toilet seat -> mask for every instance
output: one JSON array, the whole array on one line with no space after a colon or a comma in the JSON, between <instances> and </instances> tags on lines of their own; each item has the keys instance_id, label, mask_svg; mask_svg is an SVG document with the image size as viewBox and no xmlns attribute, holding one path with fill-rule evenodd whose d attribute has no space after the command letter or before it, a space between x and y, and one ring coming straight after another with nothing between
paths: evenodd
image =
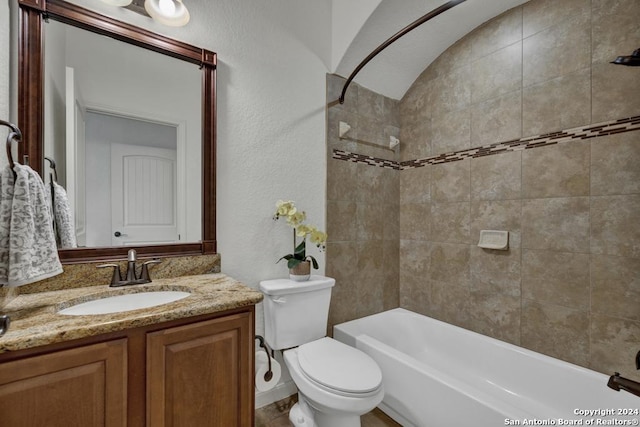
<instances>
[{"instance_id":1,"label":"toilet seat","mask_svg":"<svg viewBox=\"0 0 640 427\"><path fill-rule=\"evenodd\" d=\"M363 352L331 338L325 337L298 347L298 361L301 371L307 379L325 390L338 394L348 396L364 396L375 393L380 389L382 382L382 374L376 362L369 356Z\"/></svg>"}]
</instances>

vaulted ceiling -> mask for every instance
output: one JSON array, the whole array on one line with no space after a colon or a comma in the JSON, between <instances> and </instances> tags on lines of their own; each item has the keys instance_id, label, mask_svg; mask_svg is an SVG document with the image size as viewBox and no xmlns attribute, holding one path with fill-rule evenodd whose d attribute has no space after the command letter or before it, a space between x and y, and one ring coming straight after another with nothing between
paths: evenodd
<instances>
[{"instance_id":1,"label":"vaulted ceiling","mask_svg":"<svg viewBox=\"0 0 640 427\"><path fill-rule=\"evenodd\" d=\"M411 85L426 67L451 45L478 26L508 10L526 2L528 0L467 0L424 24L398 40L373 59L356 77L356 82L374 91L395 99L401 99ZM440 5L444 4L445 0L381 0L366 19L360 19L363 23L358 31L347 29L355 35L335 67L335 73L347 78L357 65L378 46L401 29Z\"/></svg>"}]
</instances>

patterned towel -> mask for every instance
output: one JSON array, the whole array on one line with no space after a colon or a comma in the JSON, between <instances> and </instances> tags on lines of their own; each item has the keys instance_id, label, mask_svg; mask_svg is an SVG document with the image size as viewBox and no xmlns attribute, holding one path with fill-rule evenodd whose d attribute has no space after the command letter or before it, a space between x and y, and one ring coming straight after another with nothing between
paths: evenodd
<instances>
[{"instance_id":1,"label":"patterned towel","mask_svg":"<svg viewBox=\"0 0 640 427\"><path fill-rule=\"evenodd\" d=\"M0 193L0 223L5 224L8 219L9 224L8 277L0 276L0 283L5 283L9 286L18 286L39 281L54 276L63 272L58 256L53 229L52 217L44 185L39 175L29 167L15 163L14 170L17 175L15 182L11 189L4 183L6 172L2 173L2 189ZM5 205L5 189L7 197L12 190L13 194L10 212L10 218L6 218ZM3 233L0 228L0 244L3 240ZM0 269L2 266L2 257L0 252Z\"/></svg>"},{"instance_id":2,"label":"patterned towel","mask_svg":"<svg viewBox=\"0 0 640 427\"><path fill-rule=\"evenodd\" d=\"M51 182L51 186L46 186L47 195L48 199L53 201L52 207L55 226L55 231L56 239L59 248L73 248L77 247L76 237L68 197L65 189L56 182Z\"/></svg>"}]
</instances>

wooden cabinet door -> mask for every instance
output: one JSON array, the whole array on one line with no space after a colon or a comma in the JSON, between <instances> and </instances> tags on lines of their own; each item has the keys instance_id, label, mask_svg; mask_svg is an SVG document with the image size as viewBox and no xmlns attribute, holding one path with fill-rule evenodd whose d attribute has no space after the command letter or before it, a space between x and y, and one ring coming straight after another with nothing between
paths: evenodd
<instances>
[{"instance_id":1,"label":"wooden cabinet door","mask_svg":"<svg viewBox=\"0 0 640 427\"><path fill-rule=\"evenodd\" d=\"M0 425L16 427L67 427L72 426L111 427L126 426L127 378L127 339L120 339L7 362L0 364Z\"/></svg>"},{"instance_id":2,"label":"wooden cabinet door","mask_svg":"<svg viewBox=\"0 0 640 427\"><path fill-rule=\"evenodd\" d=\"M253 387L253 314L248 312L149 333L147 337L147 427L253 427L254 394Z\"/></svg>"}]
</instances>

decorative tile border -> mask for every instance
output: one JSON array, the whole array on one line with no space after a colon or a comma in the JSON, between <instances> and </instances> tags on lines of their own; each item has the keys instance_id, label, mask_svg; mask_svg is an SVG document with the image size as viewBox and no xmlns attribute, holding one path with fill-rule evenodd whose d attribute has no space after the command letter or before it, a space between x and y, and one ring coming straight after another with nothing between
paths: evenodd
<instances>
[{"instance_id":1,"label":"decorative tile border","mask_svg":"<svg viewBox=\"0 0 640 427\"><path fill-rule=\"evenodd\" d=\"M396 170L400 170L401 168L400 163L396 161L378 158L336 149L333 150L332 158L339 160L343 160L358 163L386 168Z\"/></svg>"},{"instance_id":2,"label":"decorative tile border","mask_svg":"<svg viewBox=\"0 0 640 427\"><path fill-rule=\"evenodd\" d=\"M566 142L593 138L620 133L640 130L640 116L620 119L582 127L509 141L496 143L484 146L452 152L426 158L399 162L334 149L331 158L398 170L406 170L425 166L458 161L468 158L475 158L509 152L548 146Z\"/></svg>"}]
</instances>

